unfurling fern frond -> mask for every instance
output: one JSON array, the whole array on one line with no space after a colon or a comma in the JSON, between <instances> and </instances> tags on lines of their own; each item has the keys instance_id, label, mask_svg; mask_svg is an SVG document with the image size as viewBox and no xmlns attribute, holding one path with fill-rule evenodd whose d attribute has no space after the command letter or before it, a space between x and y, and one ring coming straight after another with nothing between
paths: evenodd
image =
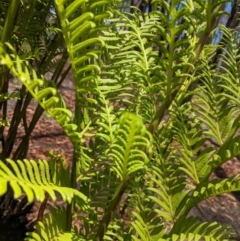
<instances>
[{"instance_id":1,"label":"unfurling fern frond","mask_svg":"<svg viewBox=\"0 0 240 241\"><path fill-rule=\"evenodd\" d=\"M50 197L54 200L56 200L56 191L60 194L63 200L70 203L74 197L80 199L84 209L87 205L87 198L83 194L76 190L68 187L63 187L55 185L52 180L48 163L44 160L40 160L36 162L32 160L26 160L14 162L13 160L7 158L8 167L4 162L0 161L0 179L1 183L0 190L0 196L4 195L7 191L8 183L13 190L14 198L19 198L24 192L28 198L28 202L33 202L34 198L39 201L43 201L45 197L45 193L48 193Z\"/></svg>"}]
</instances>

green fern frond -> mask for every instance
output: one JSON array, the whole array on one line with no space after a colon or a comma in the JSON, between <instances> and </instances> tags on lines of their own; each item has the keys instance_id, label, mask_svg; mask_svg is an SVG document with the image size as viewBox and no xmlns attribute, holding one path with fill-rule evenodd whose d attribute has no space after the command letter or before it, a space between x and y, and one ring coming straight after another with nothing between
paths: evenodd
<instances>
[{"instance_id":1,"label":"green fern frond","mask_svg":"<svg viewBox=\"0 0 240 241\"><path fill-rule=\"evenodd\" d=\"M0 195L3 195L7 192L8 182L13 190L14 198L19 198L22 194L24 192L28 198L28 202L33 202L34 198L39 201L43 201L45 197L45 193L48 193L53 200L57 200L56 193L57 192L60 194L63 200L70 203L74 197L74 196L80 199L83 207L87 207L87 198L83 194L76 190L71 188L58 186L52 183L51 178L50 171L48 163L44 160L40 160L36 162L32 160L26 160L14 162L12 159L6 159L8 166L2 161L0 161L0 181L1 179Z\"/></svg>"},{"instance_id":2,"label":"green fern frond","mask_svg":"<svg viewBox=\"0 0 240 241\"><path fill-rule=\"evenodd\" d=\"M216 179L208 181L203 182L197 185L190 196L186 196L182 201L176 211L176 215L187 215L191 208L198 204L200 202L210 197L223 194L226 193L240 190L240 184L239 175L237 175L230 178L225 179L221 180Z\"/></svg>"},{"instance_id":3,"label":"green fern frond","mask_svg":"<svg viewBox=\"0 0 240 241\"><path fill-rule=\"evenodd\" d=\"M151 136L148 132L141 119L133 114L128 113L124 113L121 117L119 121L119 125L114 133L115 137L115 144L111 145L110 150L108 155L110 160L114 165L112 168L123 182L127 181L132 175L134 173L144 168L148 161L147 154L143 151L149 150L150 146Z\"/></svg>"},{"instance_id":4,"label":"green fern frond","mask_svg":"<svg viewBox=\"0 0 240 241\"><path fill-rule=\"evenodd\" d=\"M96 123L99 127L99 131L100 130L96 135L96 137L101 139L103 140L105 144L110 145L108 144L113 144L114 140L114 135L113 133L116 127L117 121L117 116L114 112L114 106L110 105L108 100L106 100L104 94L100 93L99 94L99 102L101 106L101 110L99 114L99 117Z\"/></svg>"},{"instance_id":5,"label":"green fern frond","mask_svg":"<svg viewBox=\"0 0 240 241\"><path fill-rule=\"evenodd\" d=\"M199 98L194 99L194 103L196 103L198 107L197 112L201 115L200 119L204 125L206 135L214 139L217 144L220 145L232 138L239 128L239 123L238 119L240 114L239 109L239 72L240 60L238 52L240 42L235 30L229 30L224 27L222 27L224 47L220 45L217 47L222 50L222 54L220 56L216 67L210 64L210 59L213 57L212 52L208 53L208 48L205 48L200 57L199 74L197 77L203 83L203 87L197 88L198 95L196 94Z\"/></svg>"},{"instance_id":6,"label":"green fern frond","mask_svg":"<svg viewBox=\"0 0 240 241\"><path fill-rule=\"evenodd\" d=\"M50 158L49 164L51 172L51 177L53 181L54 184L60 186L64 186L69 187L70 185L70 181L71 177L70 172L70 167L66 160L64 158L60 153L56 153L52 151L49 151L48 155Z\"/></svg>"},{"instance_id":7,"label":"green fern frond","mask_svg":"<svg viewBox=\"0 0 240 241\"><path fill-rule=\"evenodd\" d=\"M55 207L57 208L51 208L51 213L46 216L43 221L44 222L38 221L34 227L35 231L33 232L27 232L26 235L25 241L51 241L55 240L62 241L72 241L77 240L82 241L87 240L81 236L76 232L73 230L70 232L64 232L66 223L63 221L67 218L66 217L65 213L67 211L63 208Z\"/></svg>"},{"instance_id":8,"label":"green fern frond","mask_svg":"<svg viewBox=\"0 0 240 241\"><path fill-rule=\"evenodd\" d=\"M20 56L23 53L35 53L35 61L38 63L43 60L45 55L50 53L52 49L52 45L50 44L52 40L49 34L49 28L54 29L59 31L58 27L58 23L56 15L57 14L50 11L54 3L54 0L44 1L38 1L40 0L32 2L28 1L21 1L16 18L17 25L14 30L11 42L15 46ZM45 70L43 70L42 74L46 74ZM56 36L55 40L57 39L61 39ZM57 49L59 46L57 43Z\"/></svg>"},{"instance_id":9,"label":"green fern frond","mask_svg":"<svg viewBox=\"0 0 240 241\"><path fill-rule=\"evenodd\" d=\"M30 67L28 63L20 59L15 50L10 44L7 44L8 48L11 50L12 54L8 55L3 45L1 43L0 48L0 63L7 66L11 71L22 83L27 89L35 99L47 113L49 115L55 119L61 126L73 143L77 143L81 142L81 138L82 138L80 133L76 132L77 126L71 123L71 119L72 115L71 111L61 105L64 101L59 101L60 94L56 98L57 92L56 88L49 87L46 81L39 78L34 70Z\"/></svg>"},{"instance_id":10,"label":"green fern frond","mask_svg":"<svg viewBox=\"0 0 240 241\"><path fill-rule=\"evenodd\" d=\"M176 235L182 234L182 236L186 235L186 237L204 238L204 240L227 240L232 237L233 237L232 229L229 227L225 227L220 224L216 222L203 222L199 223L198 217L189 217L185 218L184 216L180 218L179 218L171 230L170 234L166 235L169 237L174 236L174 234L178 234ZM181 224L184 223L184 225ZM200 239L195 239L198 240Z\"/></svg>"},{"instance_id":11,"label":"green fern frond","mask_svg":"<svg viewBox=\"0 0 240 241\"><path fill-rule=\"evenodd\" d=\"M91 94L95 94L94 90L96 86L97 76L101 71L101 70L96 60L97 56L103 52L102 48L105 44L103 40L98 37L98 33L101 28L108 28L105 25L106 18L110 16L111 12L107 9L112 5L112 1L76 1L66 5L66 0L58 0L56 3L60 19L64 37L67 47L73 69L74 78L76 87L78 103L82 105L86 108L97 102L92 98ZM98 6L97 11L93 6ZM82 94L85 93L85 96Z\"/></svg>"},{"instance_id":12,"label":"green fern frond","mask_svg":"<svg viewBox=\"0 0 240 241\"><path fill-rule=\"evenodd\" d=\"M109 28L105 21L112 15L111 7L115 7L116 1L97 1L93 0L87 1L73 1L57 0L56 5L57 11L61 25L63 35L71 63L75 86L76 93L76 103L78 103L75 107L74 123L75 123L79 132L83 132L86 137L91 139L91 144L96 141L93 138L96 132L96 124L95 122L98 117L100 106L98 102L99 92L107 92L115 88L113 87L107 88L100 78L101 72L101 64L102 56L106 55L105 41L101 37L101 32ZM81 175L82 172L86 170L91 166L96 155L89 149L88 143L82 142L81 145L75 145L75 153L76 169L77 175Z\"/></svg>"},{"instance_id":13,"label":"green fern frond","mask_svg":"<svg viewBox=\"0 0 240 241\"><path fill-rule=\"evenodd\" d=\"M18 91L17 91L10 93L0 94L0 102L2 102L14 99L19 99L20 97L20 92Z\"/></svg>"},{"instance_id":14,"label":"green fern frond","mask_svg":"<svg viewBox=\"0 0 240 241\"><path fill-rule=\"evenodd\" d=\"M223 63L219 66L220 75L219 73L219 87L223 90L221 94L222 96L227 97L228 100L239 108L240 102L239 97L240 89L239 84L240 86L240 75L239 71L240 63L240 56L239 49L240 45L239 34L236 29L232 30L227 28L223 26L220 27L221 31L223 35L223 37L222 41L224 46L220 46L220 48L223 52L220 57L220 61Z\"/></svg>"},{"instance_id":15,"label":"green fern frond","mask_svg":"<svg viewBox=\"0 0 240 241\"><path fill-rule=\"evenodd\" d=\"M0 116L0 127L6 126L10 126L10 121L2 119L1 118Z\"/></svg>"},{"instance_id":16,"label":"green fern frond","mask_svg":"<svg viewBox=\"0 0 240 241\"><path fill-rule=\"evenodd\" d=\"M172 126L173 124L174 139L176 139L175 145L179 145L178 151L177 155L180 157L177 157L181 164L178 170L181 170L190 178L196 183L200 183L200 178L202 178L204 170L202 170L203 165L208 161L208 158L214 153L209 149L203 153L200 152L200 149L206 140L207 139L203 137L203 133L201 129L201 123L194 121L195 116L191 117L193 110L188 107L189 103L181 106L174 106L171 111L173 122ZM202 172L201 174L198 172Z\"/></svg>"},{"instance_id":17,"label":"green fern frond","mask_svg":"<svg viewBox=\"0 0 240 241\"><path fill-rule=\"evenodd\" d=\"M137 116L133 114L129 113L123 113L119 120L118 126L114 132L114 140L112 144L107 152L108 162L110 173L114 173L111 176L115 177L116 182L117 186L112 185L108 183L109 187L115 187L111 190L109 189L111 196L106 201L106 197L102 200L108 203L99 226L95 239L99 239L102 240L110 222L113 212L121 200L122 196L126 191L129 185L129 183L133 182L137 172L144 171L147 167L148 158L144 151L148 152L151 151L151 136L148 132L141 119Z\"/></svg>"},{"instance_id":18,"label":"green fern frond","mask_svg":"<svg viewBox=\"0 0 240 241\"><path fill-rule=\"evenodd\" d=\"M201 240L208 241L219 241L217 240L225 241L230 240L225 238L226 237L217 236L217 238L214 238L213 235L204 235L204 236L197 234L190 233L186 234L182 233L183 234L173 234L170 238L162 239L157 240L160 241L187 241L185 240L192 241L203 241Z\"/></svg>"},{"instance_id":19,"label":"green fern frond","mask_svg":"<svg viewBox=\"0 0 240 241\"><path fill-rule=\"evenodd\" d=\"M194 101L199 109L198 112L200 115L199 120L208 128L204 128L205 130L206 135L213 139L220 145L223 143L223 137L221 132L220 131L220 125L221 119L218 117L226 118L222 115L220 115L221 104L222 100L219 98L219 94L213 83L213 81L216 77L214 71L210 69L210 68L207 63L206 66L206 70L202 65L202 70L203 72L201 81L202 80L204 84L205 85L203 86L207 88L200 88L200 90L195 90L199 92L198 96L201 98L196 98Z\"/></svg>"},{"instance_id":20,"label":"green fern frond","mask_svg":"<svg viewBox=\"0 0 240 241\"><path fill-rule=\"evenodd\" d=\"M143 191L140 187L138 188L134 188L135 194L129 194L130 199L129 202L129 213L135 217L131 222L132 229L134 230L134 234L132 234L132 240L146 240L154 240L163 237L166 232L165 224L163 218L155 211L156 201L151 199L151 192L146 190Z\"/></svg>"},{"instance_id":21,"label":"green fern frond","mask_svg":"<svg viewBox=\"0 0 240 241\"><path fill-rule=\"evenodd\" d=\"M148 189L152 193L149 193L149 198L155 202L156 206L154 212L164 218L165 225L169 224L174 222L175 216L175 210L179 205L189 191L184 189L186 186L186 177L182 175L182 173L177 164L170 165L166 163L168 162L174 163L174 159L172 158L166 161L166 162L162 160L158 165L154 165L150 170L150 175L153 186L148 187Z\"/></svg>"},{"instance_id":22,"label":"green fern frond","mask_svg":"<svg viewBox=\"0 0 240 241\"><path fill-rule=\"evenodd\" d=\"M122 102L126 104L128 109L142 115L144 119L144 122L149 123L155 112L151 112L155 103L154 100L154 95L162 91L162 86L159 81L158 69L156 67L157 51L153 51L152 42L156 34L156 21L154 17L146 16L145 22L140 14L134 14L130 15L116 12L116 15L120 18L122 22L113 26L111 33L115 40L106 40L106 44L110 50L113 46L117 46L117 48L113 48L109 60L105 66L103 66L103 75L107 75L108 80L109 79L117 80L122 87L120 90L124 93L118 96L118 98L123 96ZM114 24L115 19L111 20ZM151 77L155 75L155 79Z\"/></svg>"}]
</instances>

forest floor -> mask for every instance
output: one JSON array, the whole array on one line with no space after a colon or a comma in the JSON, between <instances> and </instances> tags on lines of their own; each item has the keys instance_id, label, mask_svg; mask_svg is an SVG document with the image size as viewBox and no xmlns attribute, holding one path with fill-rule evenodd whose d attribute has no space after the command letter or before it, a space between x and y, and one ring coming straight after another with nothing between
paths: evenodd
<instances>
[{"instance_id":1,"label":"forest floor","mask_svg":"<svg viewBox=\"0 0 240 241\"><path fill-rule=\"evenodd\" d=\"M31 136L28 155L27 156L28 159L48 159L47 151L53 150L62 154L69 162L71 161L73 148L70 142L56 122L51 118L44 114L39 121ZM192 209L190 215L198 216L201 221L216 221L224 225L231 226L240 237L240 195L237 193L233 194L226 194L210 198L207 200L200 203L197 207ZM221 170L219 168L217 175L213 173L212 178L229 177L240 172L240 162L236 157L223 165ZM71 75L70 74L59 90L65 100L68 107L73 111L74 103L74 88ZM11 239L11 234L13 234L13 230L4 230L0 219L0 241L9 241L14 240L18 241L22 240L20 237L16 239ZM30 121L36 107L36 103L33 101L28 109L28 121ZM17 143L19 143L24 133L23 127L19 127L17 138ZM13 112L14 101L12 101L9 107L8 116L10 117ZM14 80L11 86L12 90L18 87L17 83ZM36 217L34 213L27 217L33 220L29 220L33 222ZM19 231L23 232L23 228L19 226ZM38 205L35 205L35 213ZM13 221L13 227L15 225Z\"/></svg>"}]
</instances>

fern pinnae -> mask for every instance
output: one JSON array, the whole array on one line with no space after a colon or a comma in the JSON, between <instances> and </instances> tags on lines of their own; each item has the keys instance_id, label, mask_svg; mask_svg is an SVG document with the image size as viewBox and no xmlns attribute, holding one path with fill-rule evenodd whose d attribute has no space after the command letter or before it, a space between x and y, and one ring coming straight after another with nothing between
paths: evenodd
<instances>
[{"instance_id":1,"label":"fern pinnae","mask_svg":"<svg viewBox=\"0 0 240 241\"><path fill-rule=\"evenodd\" d=\"M129 212L133 213L134 217L131 224L132 228L136 233L137 234L132 234L132 239L137 240L141 237L141 240L156 240L153 238L159 238L163 237L164 231L166 231L164 227L164 223L162 217L156 212L155 208L156 204L155 204L154 200L151 199L151 189L150 191L146 190L144 190L140 187L136 188L135 186L134 188L134 192L129 194L129 198L128 202L129 204ZM144 178L146 179L142 181L146 181L148 179Z\"/></svg>"},{"instance_id":2,"label":"fern pinnae","mask_svg":"<svg viewBox=\"0 0 240 241\"><path fill-rule=\"evenodd\" d=\"M46 81L39 79L35 71L28 66L19 57L15 52L15 50L8 43L8 46L15 54L14 58L13 56L5 55L6 53L4 47L0 46L2 53L0 57L2 62L6 64L11 70L19 79L22 83L28 90L34 98L38 101L42 108L60 124L69 136L74 142L80 142L80 136L72 129L73 125L70 123L71 119L71 112L65 108L59 107L55 107L60 99L53 96L57 94L57 89L47 86L41 90L39 90L42 86L46 84Z\"/></svg>"},{"instance_id":3,"label":"fern pinnae","mask_svg":"<svg viewBox=\"0 0 240 241\"><path fill-rule=\"evenodd\" d=\"M182 234L186 235L190 234L194 237L205 238L205 240L227 240L232 237L233 234L231 228L227 227L225 227L216 222L199 222L199 218L197 217L190 217L192 216L185 218L181 218L177 221L169 234L170 238L174 234L178 234L176 235ZM184 227L180 224L184 222Z\"/></svg>"},{"instance_id":4,"label":"fern pinnae","mask_svg":"<svg viewBox=\"0 0 240 241\"><path fill-rule=\"evenodd\" d=\"M18 198L22 193L21 188L26 194L29 202L33 202L34 196L37 200L42 201L45 197L44 192L47 192L53 200L56 200L56 196L55 191L59 192L64 200L70 202L74 195L81 199L84 207L88 199L84 195L77 191L66 187L62 187L54 185L49 178L50 178L48 165L46 161L40 160L38 161L41 163L39 167L35 161L28 162L28 160L20 161L15 162L9 159L6 160L13 170L13 173L1 160L0 164L1 168L0 178L5 185L2 186L1 191L2 194L5 194L6 190L5 186L9 182L13 190L15 198ZM42 173L41 177L39 173Z\"/></svg>"},{"instance_id":5,"label":"fern pinnae","mask_svg":"<svg viewBox=\"0 0 240 241\"><path fill-rule=\"evenodd\" d=\"M70 232L66 232L65 229L65 225L64 221L66 217L64 208L62 207L54 207L56 208L51 208L51 213L46 215L46 217L42 220L44 221L39 221L35 224L34 229L35 227L35 232L27 232L26 234L26 238L23 240L30 241L43 241L41 240L47 241L54 240L71 241L76 239L81 241L85 240L83 236L73 230ZM48 229L45 228L48 227Z\"/></svg>"},{"instance_id":6,"label":"fern pinnae","mask_svg":"<svg viewBox=\"0 0 240 241\"><path fill-rule=\"evenodd\" d=\"M34 37L27 43L29 47L38 46L40 55L37 61L46 63L34 72L30 66L34 60L33 53L24 55L24 51L17 55L9 45L7 50L0 47L0 59L5 67L11 69L38 102L62 127L74 145L74 156L71 167L65 168L65 162L56 156L52 155L49 169L47 161L37 163L16 161L16 166L9 164L10 170L0 170L0 176L8 174L25 180L24 185L13 183L15 196L19 196L23 192L27 193L29 200L38 199L48 193L55 200L57 191L66 202L74 199L73 205L67 205L67 210L55 209L63 212L63 216L54 214L36 225L37 232L29 235L29 239L38 240L135 240L222 240L230 237L225 234L228 230L215 223L200 223L194 218L186 218L190 209L201 201L211 196L239 189L239 177L218 181L208 181L209 176L216 167L239 154L239 136L238 57L235 57L238 44L231 33L227 32L217 66L213 65L209 60L215 51L214 46L203 47L211 38L210 34L219 11L227 1L223 0L205 2L201 0L180 2L176 0L171 1L153 0L147 4L150 11L146 14L134 7L125 10L130 1L80 0L54 0L58 18L54 27L61 23L61 31L53 30L55 42L47 39L48 29L44 33L43 41L37 41ZM56 66L65 62L69 54L74 77L76 101L74 120L52 82L56 82L61 71ZM81 230L75 234L71 226L73 217L82 220ZM52 81L39 78L46 70L53 70ZM63 62L50 61L56 52L63 58ZM57 50L57 46L64 39L67 50ZM5 194L8 181L3 180L4 186L0 192ZM139 116L127 113L121 114L127 110L135 113ZM207 140L211 141L210 147L205 147ZM124 220L124 214L131 216ZM58 223L54 225L54 218Z\"/></svg>"},{"instance_id":7,"label":"fern pinnae","mask_svg":"<svg viewBox=\"0 0 240 241\"><path fill-rule=\"evenodd\" d=\"M219 182L219 180L216 180L206 181L196 186L191 195L192 196L186 196L182 201L176 212L177 215L182 214L187 214L193 206L194 206L203 200L204 200L210 197L221 194L234 191L238 189L239 185L239 175L232 176L234 177L224 179Z\"/></svg>"}]
</instances>

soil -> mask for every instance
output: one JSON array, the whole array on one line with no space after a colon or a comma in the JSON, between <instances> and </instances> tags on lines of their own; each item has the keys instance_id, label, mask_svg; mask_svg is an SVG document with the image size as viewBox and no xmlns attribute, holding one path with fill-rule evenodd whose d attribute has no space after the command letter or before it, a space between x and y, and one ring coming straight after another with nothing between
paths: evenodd
<instances>
[{"instance_id":1,"label":"soil","mask_svg":"<svg viewBox=\"0 0 240 241\"><path fill-rule=\"evenodd\" d=\"M70 164L73 148L70 142L56 122L52 119L44 114L40 120L31 136L28 155L27 156L28 159L46 159L48 150L53 150L62 154ZM190 215L199 216L201 221L216 221L224 225L231 226L240 237L240 196L239 192L230 194L226 194L214 197L202 202L195 208L191 210ZM0 221L0 241L19 241L23 240L26 231L32 230L32 225L36 218L36 214L39 204L35 203L34 208L30 207L23 212L18 216L14 216L14 210L18 204L16 201L10 205L10 211L9 209L10 216L4 213L4 209L0 207L0 216L2 217ZM212 175L212 178L222 178L227 176L229 177L240 172L240 162L236 157L226 163ZM60 89L62 95L65 100L68 107L73 111L74 103L74 88L71 74L70 74ZM36 104L33 100L27 111L28 113L28 122L30 121L36 107ZM19 127L16 144L18 144L24 134L23 126ZM9 102L8 114L9 120L13 112L14 101ZM13 81L10 87L12 90L18 87L17 83ZM28 211L31 209L32 213Z\"/></svg>"}]
</instances>

